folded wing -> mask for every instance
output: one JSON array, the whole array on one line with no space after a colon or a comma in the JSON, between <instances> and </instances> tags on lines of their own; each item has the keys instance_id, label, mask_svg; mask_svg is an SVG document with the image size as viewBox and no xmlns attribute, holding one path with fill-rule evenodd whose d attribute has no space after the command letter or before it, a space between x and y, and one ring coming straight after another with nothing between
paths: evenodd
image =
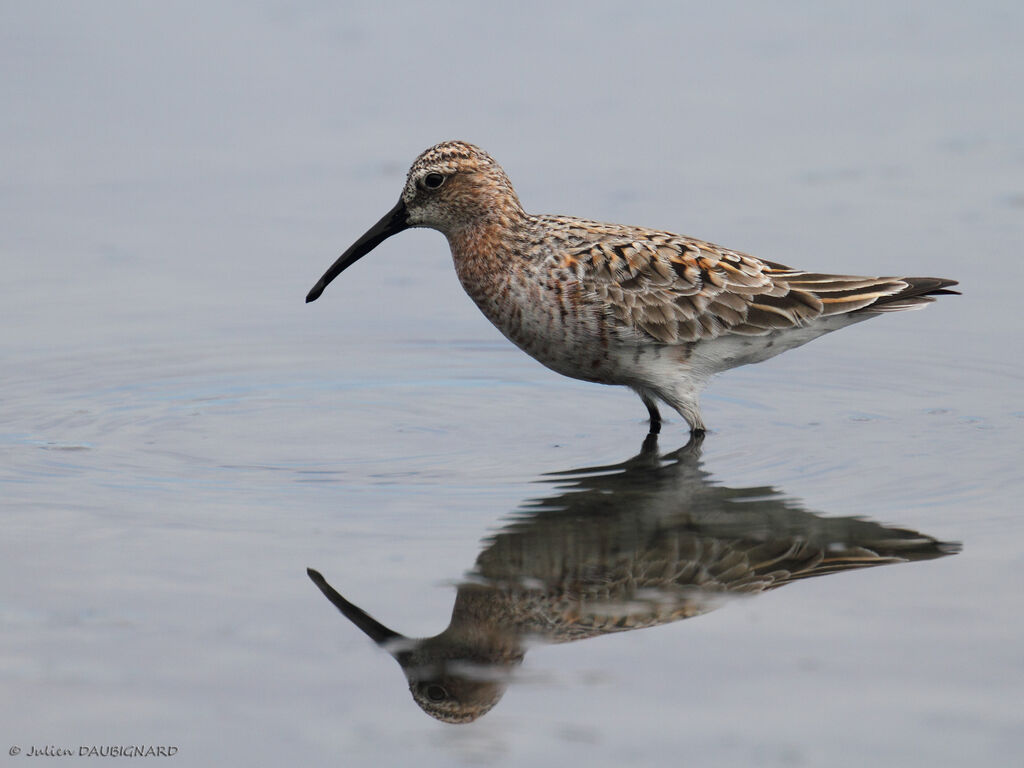
<instances>
[{"instance_id":1,"label":"folded wing","mask_svg":"<svg viewBox=\"0 0 1024 768\"><path fill-rule=\"evenodd\" d=\"M843 276L804 272L692 238L657 231L581 222L578 239L563 250L557 267L567 270L578 280L583 294L603 305L614 320L665 343L685 343L715 338L724 334L763 335L776 331L807 325L822 317L855 312L887 312L920 308L940 294L957 293L946 289L957 281L935 278ZM592 239L597 226L608 229L599 240Z\"/></svg>"}]
</instances>

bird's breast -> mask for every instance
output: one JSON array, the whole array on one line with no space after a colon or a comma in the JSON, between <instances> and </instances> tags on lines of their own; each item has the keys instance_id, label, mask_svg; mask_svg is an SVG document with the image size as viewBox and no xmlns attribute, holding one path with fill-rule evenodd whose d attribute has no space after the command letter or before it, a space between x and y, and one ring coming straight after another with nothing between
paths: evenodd
<instances>
[{"instance_id":1,"label":"bird's breast","mask_svg":"<svg viewBox=\"0 0 1024 768\"><path fill-rule=\"evenodd\" d=\"M630 335L617 325L611 315L577 281L547 270L542 263L487 254L459 254L453 249L457 274L465 290L483 313L508 339L547 367L574 378L607 383L622 383L622 358Z\"/></svg>"}]
</instances>

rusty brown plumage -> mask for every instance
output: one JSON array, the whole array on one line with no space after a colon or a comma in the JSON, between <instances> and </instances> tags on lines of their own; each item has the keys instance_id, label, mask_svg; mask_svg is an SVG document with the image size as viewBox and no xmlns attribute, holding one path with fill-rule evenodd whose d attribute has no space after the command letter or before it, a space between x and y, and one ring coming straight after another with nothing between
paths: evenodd
<instances>
[{"instance_id":1,"label":"rusty brown plumage","mask_svg":"<svg viewBox=\"0 0 1024 768\"><path fill-rule=\"evenodd\" d=\"M696 399L712 375L739 365L764 360L829 332L880 313L920 308L957 283L951 279L830 275L798 270L698 239L653 229L604 223L566 216L526 214L505 172L485 151L465 142L449 140L424 151L411 166L399 204L339 258L306 298L313 301L334 277L391 234L413 226L439 229L449 240L456 272L465 290L491 322L524 351L555 371L588 381L629 386L637 392L650 412L653 432L661 425L657 401L667 402L686 419L695 433L705 429Z\"/></svg>"},{"instance_id":2,"label":"rusty brown plumage","mask_svg":"<svg viewBox=\"0 0 1024 768\"><path fill-rule=\"evenodd\" d=\"M639 455L617 465L581 468L545 476L552 489L528 502L488 537L467 579L459 586L447 628L432 637L408 638L382 624L338 594L316 570L308 575L347 619L394 656L403 669L412 698L428 715L449 723L468 723L486 714L498 703L530 648L539 644L567 643L681 621L716 610L733 597L754 595L806 579L885 565L922 561L955 554L961 547L912 530L884 525L859 517L822 516L805 509L789 495L770 487L727 487L701 467L699 439L662 456L655 438L648 436Z\"/></svg>"}]
</instances>

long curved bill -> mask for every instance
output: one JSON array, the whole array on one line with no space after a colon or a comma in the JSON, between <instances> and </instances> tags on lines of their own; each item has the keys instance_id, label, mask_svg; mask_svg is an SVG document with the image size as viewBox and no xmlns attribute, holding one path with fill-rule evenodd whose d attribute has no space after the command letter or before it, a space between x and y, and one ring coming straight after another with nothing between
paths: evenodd
<instances>
[{"instance_id":1,"label":"long curved bill","mask_svg":"<svg viewBox=\"0 0 1024 768\"><path fill-rule=\"evenodd\" d=\"M386 214L339 257L324 274L307 295L306 303L316 301L330 282L351 265L371 251L387 238L409 228L407 209L401 198L394 208Z\"/></svg>"},{"instance_id":2,"label":"long curved bill","mask_svg":"<svg viewBox=\"0 0 1024 768\"><path fill-rule=\"evenodd\" d=\"M405 640L406 638L383 625L356 606L348 601L328 584L322 575L317 571L311 568L307 568L307 574L320 590L341 613L379 645L384 645L396 640Z\"/></svg>"}]
</instances>

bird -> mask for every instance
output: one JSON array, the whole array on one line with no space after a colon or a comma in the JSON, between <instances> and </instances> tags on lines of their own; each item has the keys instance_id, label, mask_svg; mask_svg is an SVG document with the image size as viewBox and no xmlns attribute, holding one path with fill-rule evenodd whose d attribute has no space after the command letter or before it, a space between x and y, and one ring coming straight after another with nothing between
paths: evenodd
<instances>
[{"instance_id":1,"label":"bird","mask_svg":"<svg viewBox=\"0 0 1024 768\"><path fill-rule=\"evenodd\" d=\"M467 141L440 142L421 153L411 165L398 203L351 245L327 270L305 298L313 303L338 275L390 237L410 228L432 228L447 236L458 280L479 309L510 341L551 370L579 380L630 387L648 409L651 434L658 434L662 423L659 402L674 408L697 436L707 430L699 405L699 395L715 374L745 364L760 362L833 331L883 313L921 308L942 294L954 294L955 280L927 277L878 277L826 274L796 269L692 237L644 227L612 224L561 215L527 214L504 170L488 153Z\"/></svg>"},{"instance_id":2,"label":"bird","mask_svg":"<svg viewBox=\"0 0 1024 768\"><path fill-rule=\"evenodd\" d=\"M655 436L648 434L639 455L618 464L551 472L541 480L551 489L540 498L528 500L486 539L474 565L458 587L448 626L438 635L419 638L399 634L346 599L314 568L306 574L341 614L398 662L413 700L429 716L450 724L470 723L493 709L516 678L528 650L539 645L560 644L670 624L717 610L733 597L757 595L805 579L884 565L929 560L959 553L962 545L859 517L832 517L809 511L796 499L771 486L740 487L724 485L702 466L699 435L678 450L662 455ZM667 675L674 665L695 661L684 653L671 660Z\"/></svg>"}]
</instances>

